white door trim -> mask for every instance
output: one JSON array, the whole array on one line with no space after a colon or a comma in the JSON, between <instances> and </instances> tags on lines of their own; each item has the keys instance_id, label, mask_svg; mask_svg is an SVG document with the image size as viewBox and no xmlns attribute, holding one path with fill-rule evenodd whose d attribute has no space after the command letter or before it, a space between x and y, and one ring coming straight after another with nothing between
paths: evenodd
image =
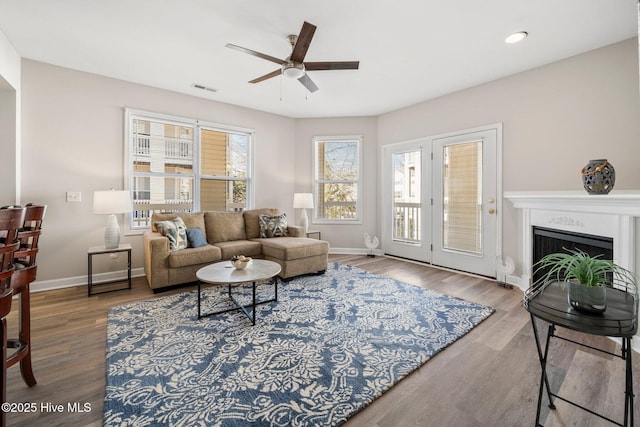
<instances>
[{"instance_id":1,"label":"white door trim","mask_svg":"<svg viewBox=\"0 0 640 427\"><path fill-rule=\"evenodd\" d=\"M420 143L428 145L430 151L435 139L439 139L492 130L496 131L496 157L495 161L496 173L496 195L495 199L496 207L496 238L495 249L497 262L502 260L502 250L503 246L502 239L503 218L502 214L503 204L503 187L502 183L503 169L502 163L503 155L502 147L503 143L503 127L502 122L488 125L440 134L436 135L383 145L380 152L381 156L380 166L382 171L381 183L382 195L383 200L389 194L390 188L389 174L391 173L385 155L390 150L414 146ZM382 233L383 238L382 245L383 252L388 243L385 236L390 235L388 228L390 223L389 210L384 201L381 203ZM430 175L427 180L432 183L432 178ZM429 167L428 170L430 173L433 167ZM433 235L428 237L432 239ZM431 221L431 214L429 218Z\"/></svg>"}]
</instances>

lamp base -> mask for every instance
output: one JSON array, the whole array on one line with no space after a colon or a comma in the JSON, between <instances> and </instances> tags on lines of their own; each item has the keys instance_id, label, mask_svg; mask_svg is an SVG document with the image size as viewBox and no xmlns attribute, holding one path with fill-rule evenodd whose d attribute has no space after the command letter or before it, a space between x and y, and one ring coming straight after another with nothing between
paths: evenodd
<instances>
[{"instance_id":1,"label":"lamp base","mask_svg":"<svg viewBox=\"0 0 640 427\"><path fill-rule=\"evenodd\" d=\"M305 234L308 230L308 217L307 215L306 208L303 208L302 211L301 226L303 227Z\"/></svg>"},{"instance_id":2,"label":"lamp base","mask_svg":"<svg viewBox=\"0 0 640 427\"><path fill-rule=\"evenodd\" d=\"M110 214L108 217L104 235L104 245L106 249L115 249L119 247L120 237L120 231L117 219L115 214Z\"/></svg>"}]
</instances>

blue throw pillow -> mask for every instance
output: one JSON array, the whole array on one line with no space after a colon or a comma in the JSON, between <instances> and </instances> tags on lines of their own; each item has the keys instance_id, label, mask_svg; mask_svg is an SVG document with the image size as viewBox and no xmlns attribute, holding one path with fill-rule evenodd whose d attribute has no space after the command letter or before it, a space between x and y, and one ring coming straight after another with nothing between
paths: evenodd
<instances>
[{"instance_id":1,"label":"blue throw pillow","mask_svg":"<svg viewBox=\"0 0 640 427\"><path fill-rule=\"evenodd\" d=\"M204 246L208 244L204 235L200 228L195 228L191 229L187 229L186 231L188 242L188 246L194 248Z\"/></svg>"}]
</instances>

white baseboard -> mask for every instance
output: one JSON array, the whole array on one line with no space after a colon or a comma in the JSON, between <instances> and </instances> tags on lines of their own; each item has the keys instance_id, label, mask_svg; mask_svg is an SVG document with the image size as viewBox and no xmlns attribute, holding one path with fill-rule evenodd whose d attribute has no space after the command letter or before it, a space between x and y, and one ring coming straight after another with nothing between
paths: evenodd
<instances>
[{"instance_id":1,"label":"white baseboard","mask_svg":"<svg viewBox=\"0 0 640 427\"><path fill-rule=\"evenodd\" d=\"M335 248L331 247L329 251L330 254L339 254L344 255L342 254L353 255L367 255L371 253L374 255L381 256L385 254L380 249L376 249L372 251L368 249L364 248Z\"/></svg>"},{"instance_id":2,"label":"white baseboard","mask_svg":"<svg viewBox=\"0 0 640 427\"><path fill-rule=\"evenodd\" d=\"M86 275L33 282L30 286L31 293L79 286L87 286L88 280ZM127 280L127 271L124 270L112 272L95 274L93 280L94 284L118 280ZM144 268L136 268L132 270L132 278L137 277L144 276Z\"/></svg>"},{"instance_id":3,"label":"white baseboard","mask_svg":"<svg viewBox=\"0 0 640 427\"><path fill-rule=\"evenodd\" d=\"M529 288L529 282L530 278L528 276L522 277L524 276L518 276L510 275L506 277L506 282L519 288L524 292L525 291Z\"/></svg>"}]
</instances>

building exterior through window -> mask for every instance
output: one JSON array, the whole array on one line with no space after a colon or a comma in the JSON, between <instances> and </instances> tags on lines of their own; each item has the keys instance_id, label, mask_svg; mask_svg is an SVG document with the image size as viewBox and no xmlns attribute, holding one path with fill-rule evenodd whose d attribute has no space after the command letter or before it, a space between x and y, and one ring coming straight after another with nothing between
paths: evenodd
<instances>
[{"instance_id":1,"label":"building exterior through window","mask_svg":"<svg viewBox=\"0 0 640 427\"><path fill-rule=\"evenodd\" d=\"M226 129L218 125L204 124L195 120L183 119L150 113L126 110L128 127L126 146L128 157L128 181L133 203L133 211L128 225L130 230L149 228L152 212L188 212L205 210L236 211L251 207L251 146L254 134L251 130Z\"/></svg>"}]
</instances>

